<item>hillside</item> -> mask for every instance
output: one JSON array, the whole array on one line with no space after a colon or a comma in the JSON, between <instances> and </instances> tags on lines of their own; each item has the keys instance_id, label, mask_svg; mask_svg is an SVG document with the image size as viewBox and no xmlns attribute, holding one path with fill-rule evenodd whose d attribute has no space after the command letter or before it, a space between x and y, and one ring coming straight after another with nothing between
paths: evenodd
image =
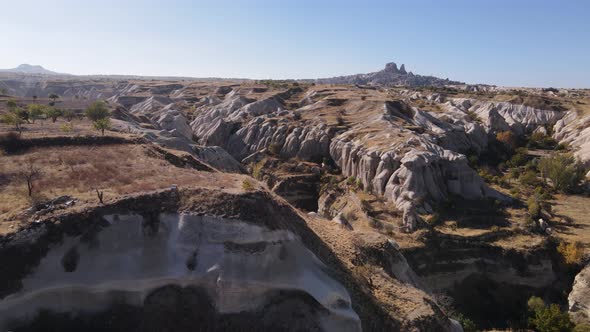
<instances>
[{"instance_id":1,"label":"hillside","mask_svg":"<svg viewBox=\"0 0 590 332\"><path fill-rule=\"evenodd\" d=\"M362 85L385 86L406 86L410 87L425 86L439 86L463 84L463 83L447 79L443 79L432 76L428 76L416 75L410 71L406 71L404 63L399 69L394 62L386 64L385 68L379 71L366 74L360 74L317 79L315 82L325 84L353 84Z\"/></svg>"},{"instance_id":2,"label":"hillside","mask_svg":"<svg viewBox=\"0 0 590 332\"><path fill-rule=\"evenodd\" d=\"M11 78L0 81L8 93L0 97L0 115L12 114L33 104L57 107L64 112L54 120L45 116L0 125L2 156L0 175L0 256L7 267L0 291L0 326L20 331L50 326L61 331L98 326L109 329L148 324L157 330L193 331L196 326L207 330L374 331L462 331L460 324L474 323L479 329L527 328L527 301L533 294L568 309L580 324L586 321L585 273L574 279L584 266L590 243L587 209L590 198L587 174L590 163L588 134L590 90L474 88L464 85L448 86L445 80L421 77L428 87L394 87L415 78L391 63L386 70L343 84L283 81L115 79L73 78L22 80ZM83 111L98 99L110 110L109 125L102 136ZM575 173L575 182L563 184L542 166L550 160ZM34 174L30 191L26 174ZM59 306L47 299L60 298Z\"/></svg>"}]
</instances>

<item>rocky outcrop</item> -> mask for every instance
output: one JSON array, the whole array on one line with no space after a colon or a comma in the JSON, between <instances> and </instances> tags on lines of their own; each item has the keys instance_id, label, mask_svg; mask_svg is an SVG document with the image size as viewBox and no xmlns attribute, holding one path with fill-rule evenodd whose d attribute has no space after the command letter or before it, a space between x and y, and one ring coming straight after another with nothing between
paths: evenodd
<instances>
[{"instance_id":1,"label":"rocky outcrop","mask_svg":"<svg viewBox=\"0 0 590 332\"><path fill-rule=\"evenodd\" d=\"M224 172L235 173L242 173L244 172L243 168L239 162L237 161L223 149L217 146L198 146L194 145L192 148L194 152L199 159L207 162L208 164L217 169Z\"/></svg>"},{"instance_id":2,"label":"rocky outcrop","mask_svg":"<svg viewBox=\"0 0 590 332\"><path fill-rule=\"evenodd\" d=\"M0 328L9 330L16 321L26 322L34 319L39 310L58 313L92 314L110 309L115 299L118 303L133 306L146 306L154 293L168 287L199 288L209 295L216 313L227 315L258 311L276 294L294 292L308 295L317 306L306 307L310 314L306 316L324 331L360 331L360 319L351 307L351 299L346 289L326 272L327 268L301 241L294 228L284 229L282 224L274 224L270 219L257 224L249 221L190 213L152 213L142 210L143 215L121 210L114 214L98 214L96 221L82 221L90 226L84 234L68 233L57 233L62 239L50 247L40 247L46 252L18 281L19 289L0 301ZM36 246L37 242L49 240L48 233L57 231L38 226L38 231L26 245ZM24 244L16 241L3 241L0 251L2 256ZM277 313L272 320L290 316L289 312ZM18 270L20 266L31 262L12 263L11 269ZM154 315L161 316L163 308L155 308ZM2 285L4 292L9 284Z\"/></svg>"},{"instance_id":3,"label":"rocky outcrop","mask_svg":"<svg viewBox=\"0 0 590 332\"><path fill-rule=\"evenodd\" d=\"M317 79L316 82L326 84L351 84L372 85L393 86L397 85L410 86L441 86L457 84L461 84L461 82L453 81L447 79L443 79L432 76L415 75L407 72L403 64L399 70L396 64L392 62L393 63L387 63L384 69L380 71L364 74L360 74L327 78Z\"/></svg>"},{"instance_id":4,"label":"rocky outcrop","mask_svg":"<svg viewBox=\"0 0 590 332\"><path fill-rule=\"evenodd\" d=\"M408 230L412 230L416 227L418 219L416 212L433 213L432 204L443 201L453 194L469 199L477 199L488 197L504 200L504 196L488 187L475 171L469 167L465 156L416 138L406 142L411 148L403 153L400 146L385 150L366 148L357 142L342 140L336 137L330 147L330 153L335 162L341 166L344 175L355 177L361 181L364 189L379 194L394 202L398 208L404 212L404 225Z\"/></svg>"},{"instance_id":5,"label":"rocky outcrop","mask_svg":"<svg viewBox=\"0 0 590 332\"><path fill-rule=\"evenodd\" d=\"M483 122L488 132L495 132L509 130L520 136L531 133L539 127L547 125L552 126L566 114L560 111L536 109L530 106L514 104L506 102L499 102L481 101L470 99L456 98L445 103L445 108L451 110L455 108L474 114Z\"/></svg>"},{"instance_id":6,"label":"rocky outcrop","mask_svg":"<svg viewBox=\"0 0 590 332\"><path fill-rule=\"evenodd\" d=\"M590 324L590 267L586 266L575 278L574 283L571 291L568 296L569 310L570 315L571 315L576 323L581 324Z\"/></svg>"},{"instance_id":7,"label":"rocky outcrop","mask_svg":"<svg viewBox=\"0 0 590 332\"><path fill-rule=\"evenodd\" d=\"M572 148L576 157L579 160L587 166L590 166L590 115L583 116L574 110L568 112L565 116L556 123L554 127L554 133L553 137L560 143L566 144Z\"/></svg>"}]
</instances>

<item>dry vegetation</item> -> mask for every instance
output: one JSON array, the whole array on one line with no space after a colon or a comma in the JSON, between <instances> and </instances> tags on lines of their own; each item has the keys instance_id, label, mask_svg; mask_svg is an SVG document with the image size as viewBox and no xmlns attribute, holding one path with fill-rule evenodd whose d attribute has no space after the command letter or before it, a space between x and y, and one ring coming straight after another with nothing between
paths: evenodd
<instances>
[{"instance_id":1,"label":"dry vegetation","mask_svg":"<svg viewBox=\"0 0 590 332\"><path fill-rule=\"evenodd\" d=\"M122 195L167 188L174 184L184 187L198 186L214 188L233 188L240 191L242 180L241 176L218 173L203 172L188 168L175 167L154 153L152 148L147 145L123 144L125 145L36 148L21 154L2 156L0 167L0 232L4 232L17 221L19 212L31 206L31 200L51 199L64 195L69 195L79 199L81 203L98 204L95 188L103 191L105 201ZM33 197L28 197L26 181L17 174L31 161L39 171L40 175L33 182Z\"/></svg>"}]
</instances>

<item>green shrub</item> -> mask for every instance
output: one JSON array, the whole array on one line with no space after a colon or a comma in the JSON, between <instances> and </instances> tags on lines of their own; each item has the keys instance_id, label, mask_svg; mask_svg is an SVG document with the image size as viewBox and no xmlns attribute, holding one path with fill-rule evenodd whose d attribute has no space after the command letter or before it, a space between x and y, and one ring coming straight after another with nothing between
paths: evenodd
<instances>
[{"instance_id":1,"label":"green shrub","mask_svg":"<svg viewBox=\"0 0 590 332\"><path fill-rule=\"evenodd\" d=\"M38 119L44 114L44 106L39 104L30 104L27 106L28 116L32 121L33 123Z\"/></svg>"},{"instance_id":2,"label":"green shrub","mask_svg":"<svg viewBox=\"0 0 590 332\"><path fill-rule=\"evenodd\" d=\"M523 185L532 186L537 186L540 182L538 178L537 177L537 173L532 170L528 170L521 174L519 178L519 182Z\"/></svg>"},{"instance_id":3,"label":"green shrub","mask_svg":"<svg viewBox=\"0 0 590 332\"><path fill-rule=\"evenodd\" d=\"M555 150L559 151L566 150L570 147L569 146L567 143L559 143L555 148Z\"/></svg>"},{"instance_id":4,"label":"green shrub","mask_svg":"<svg viewBox=\"0 0 590 332\"><path fill-rule=\"evenodd\" d=\"M545 306L545 302L539 297L533 296L529 298L529 300L527 302L527 306L528 310L532 313L534 313L539 310L543 309Z\"/></svg>"},{"instance_id":5,"label":"green shrub","mask_svg":"<svg viewBox=\"0 0 590 332\"><path fill-rule=\"evenodd\" d=\"M256 163L252 166L252 176L257 179L260 180L262 179L263 175L263 169L267 161L267 159L265 158Z\"/></svg>"},{"instance_id":6,"label":"green shrub","mask_svg":"<svg viewBox=\"0 0 590 332\"><path fill-rule=\"evenodd\" d=\"M571 154L560 154L550 157L542 158L539 162L539 168L541 175L544 179L550 179L554 188L559 191L566 192L570 192L584 177L584 170L581 164L579 164Z\"/></svg>"},{"instance_id":7,"label":"green shrub","mask_svg":"<svg viewBox=\"0 0 590 332\"><path fill-rule=\"evenodd\" d=\"M62 132L68 133L73 131L73 127L71 123L65 123L59 127Z\"/></svg>"},{"instance_id":8,"label":"green shrub","mask_svg":"<svg viewBox=\"0 0 590 332\"><path fill-rule=\"evenodd\" d=\"M537 331L542 332L568 332L573 330L574 325L571 321L568 313L561 311L560 307L555 304L550 304L552 305L542 307L537 309L529 320L530 325Z\"/></svg>"},{"instance_id":9,"label":"green shrub","mask_svg":"<svg viewBox=\"0 0 590 332\"><path fill-rule=\"evenodd\" d=\"M110 122L108 118L102 118L104 119L99 119L93 122L93 125L96 130L101 131L101 134L104 135L104 131L110 128Z\"/></svg>"},{"instance_id":10,"label":"green shrub","mask_svg":"<svg viewBox=\"0 0 590 332\"><path fill-rule=\"evenodd\" d=\"M63 117L66 118L67 121L71 121L76 117L76 113L72 110L64 110L63 113Z\"/></svg>"},{"instance_id":11,"label":"green shrub","mask_svg":"<svg viewBox=\"0 0 590 332\"><path fill-rule=\"evenodd\" d=\"M62 116L62 112L58 109L54 107L47 107L44 112L47 117L47 118L51 118L53 123L55 123L58 117Z\"/></svg>"},{"instance_id":12,"label":"green shrub","mask_svg":"<svg viewBox=\"0 0 590 332\"><path fill-rule=\"evenodd\" d=\"M348 186L352 186L356 184L357 179L353 176L351 176L347 178L346 183Z\"/></svg>"},{"instance_id":13,"label":"green shrub","mask_svg":"<svg viewBox=\"0 0 590 332\"><path fill-rule=\"evenodd\" d=\"M251 181L247 180L249 179L244 179L242 182L242 189L246 191L253 191L255 188Z\"/></svg>"},{"instance_id":14,"label":"green shrub","mask_svg":"<svg viewBox=\"0 0 590 332\"><path fill-rule=\"evenodd\" d=\"M547 135L540 133L536 132L538 133L533 133L530 137L528 142L527 145L528 148L537 149L553 149L557 146L557 142L551 137Z\"/></svg>"},{"instance_id":15,"label":"green shrub","mask_svg":"<svg viewBox=\"0 0 590 332\"><path fill-rule=\"evenodd\" d=\"M101 101L97 101L93 103L86 109L85 113L86 117L92 121L95 121L103 119L109 117L110 113L105 103Z\"/></svg>"},{"instance_id":16,"label":"green shrub","mask_svg":"<svg viewBox=\"0 0 590 332\"><path fill-rule=\"evenodd\" d=\"M563 258L566 264L575 265L581 264L583 260L584 256L584 250L580 242L571 242L569 243L565 242L561 242L558 247L557 250Z\"/></svg>"},{"instance_id":17,"label":"green shrub","mask_svg":"<svg viewBox=\"0 0 590 332\"><path fill-rule=\"evenodd\" d=\"M463 328L464 332L475 332L477 331L477 327L475 323L470 319L461 313L458 313L454 315L453 314L452 318L459 322Z\"/></svg>"},{"instance_id":18,"label":"green shrub","mask_svg":"<svg viewBox=\"0 0 590 332\"><path fill-rule=\"evenodd\" d=\"M535 220L541 216L542 207L543 205L543 201L541 196L537 194L533 194L528 198L527 203L528 212L530 217L534 220Z\"/></svg>"},{"instance_id":19,"label":"green shrub","mask_svg":"<svg viewBox=\"0 0 590 332\"><path fill-rule=\"evenodd\" d=\"M276 143L273 143L269 145L268 150L271 154L275 156L279 156L281 151L282 147L280 144Z\"/></svg>"},{"instance_id":20,"label":"green shrub","mask_svg":"<svg viewBox=\"0 0 590 332\"><path fill-rule=\"evenodd\" d=\"M590 325L586 324L581 324L579 325L578 325L574 328L573 332L590 332Z\"/></svg>"},{"instance_id":21,"label":"green shrub","mask_svg":"<svg viewBox=\"0 0 590 332\"><path fill-rule=\"evenodd\" d=\"M516 149L515 154L505 163L510 167L518 167L523 166L528 162L529 158L527 155L527 150L523 148L518 148L520 149Z\"/></svg>"}]
</instances>

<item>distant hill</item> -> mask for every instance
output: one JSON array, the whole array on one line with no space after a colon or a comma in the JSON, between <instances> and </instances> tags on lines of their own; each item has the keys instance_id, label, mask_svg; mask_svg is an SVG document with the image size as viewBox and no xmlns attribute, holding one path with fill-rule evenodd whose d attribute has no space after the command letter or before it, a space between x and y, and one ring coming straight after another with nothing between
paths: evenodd
<instances>
[{"instance_id":1,"label":"distant hill","mask_svg":"<svg viewBox=\"0 0 590 332\"><path fill-rule=\"evenodd\" d=\"M368 85L391 86L440 86L456 84L463 84L462 82L454 81L447 79L443 79L432 76L428 76L416 75L411 72L407 72L403 63L399 69L395 63L392 62L387 64L383 70L365 74L360 74L327 78L317 79L316 83L333 84L351 84Z\"/></svg>"},{"instance_id":2,"label":"distant hill","mask_svg":"<svg viewBox=\"0 0 590 332\"><path fill-rule=\"evenodd\" d=\"M22 64L18 66L18 67L10 69L0 69L0 72L15 73L33 74L48 75L69 75L67 74L59 73L48 70L43 67L39 65Z\"/></svg>"}]
</instances>

